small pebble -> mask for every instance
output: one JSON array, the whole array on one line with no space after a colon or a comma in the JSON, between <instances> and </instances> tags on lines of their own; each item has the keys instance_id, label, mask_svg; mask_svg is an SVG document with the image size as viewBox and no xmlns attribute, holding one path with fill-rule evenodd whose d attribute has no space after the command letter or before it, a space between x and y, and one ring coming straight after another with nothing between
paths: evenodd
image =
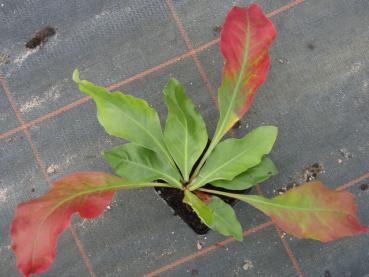
<instances>
[{"instance_id":1,"label":"small pebble","mask_svg":"<svg viewBox=\"0 0 369 277\"><path fill-rule=\"evenodd\" d=\"M353 155L345 148L341 148L339 151L341 154L345 159L349 159L353 157Z\"/></svg>"},{"instance_id":2,"label":"small pebble","mask_svg":"<svg viewBox=\"0 0 369 277\"><path fill-rule=\"evenodd\" d=\"M252 261L248 260L244 260L244 265L241 267L246 271L253 268L253 264Z\"/></svg>"},{"instance_id":3,"label":"small pebble","mask_svg":"<svg viewBox=\"0 0 369 277\"><path fill-rule=\"evenodd\" d=\"M203 248L203 244L199 241L197 241L196 245L198 250L201 250Z\"/></svg>"},{"instance_id":4,"label":"small pebble","mask_svg":"<svg viewBox=\"0 0 369 277\"><path fill-rule=\"evenodd\" d=\"M48 174L52 174L55 173L57 166L53 164L49 166L46 171L47 171Z\"/></svg>"}]
</instances>

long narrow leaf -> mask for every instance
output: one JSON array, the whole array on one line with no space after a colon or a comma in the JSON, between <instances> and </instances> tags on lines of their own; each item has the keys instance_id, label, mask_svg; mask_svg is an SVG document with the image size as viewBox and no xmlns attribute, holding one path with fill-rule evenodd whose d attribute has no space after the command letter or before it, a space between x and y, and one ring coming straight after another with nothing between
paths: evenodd
<instances>
[{"instance_id":1,"label":"long narrow leaf","mask_svg":"<svg viewBox=\"0 0 369 277\"><path fill-rule=\"evenodd\" d=\"M282 195L269 199L260 196L250 195L244 195L201 189L203 191L235 198L246 202L270 216L275 223L284 231L298 238L308 238L327 242L345 237L368 232L368 228L360 223L357 214L357 208L354 200L355 196L349 192L332 190L324 186L321 182L316 181L307 183L292 189Z\"/></svg>"},{"instance_id":2,"label":"long narrow leaf","mask_svg":"<svg viewBox=\"0 0 369 277\"><path fill-rule=\"evenodd\" d=\"M220 112L220 117L215 134L215 140L218 141L247 111L251 104L257 88L265 81L269 67L269 58L268 49L277 34L274 25L264 14L261 8L257 3L244 8L234 7L229 11L222 29L220 45L225 62L223 72L222 83L218 93L218 101Z\"/></svg>"},{"instance_id":3,"label":"long narrow leaf","mask_svg":"<svg viewBox=\"0 0 369 277\"><path fill-rule=\"evenodd\" d=\"M80 80L78 69L73 72L73 80L79 85L79 89L93 98L96 104L98 121L105 129L108 134L122 138L164 155L173 166L175 168L174 164L165 145L158 115L154 109L149 106L147 102L142 99L136 98L132 96L123 94L122 92L116 91L111 93L105 88L94 84L85 80Z\"/></svg>"},{"instance_id":4,"label":"long narrow leaf","mask_svg":"<svg viewBox=\"0 0 369 277\"><path fill-rule=\"evenodd\" d=\"M185 95L183 86L176 80L172 78L168 82L164 90L165 101L168 108L168 115L164 132L164 138L166 145L175 161L182 173L184 180L188 181L191 170L193 166L203 151L207 143L208 137L205 123L201 115L196 111L195 106L189 98Z\"/></svg>"},{"instance_id":5,"label":"long narrow leaf","mask_svg":"<svg viewBox=\"0 0 369 277\"><path fill-rule=\"evenodd\" d=\"M26 276L43 272L49 268L55 257L56 253L56 243L59 236L70 224L71 216L75 213L79 213L82 218L93 218L98 216L104 212L111 201L115 191L119 189L127 189L138 188L148 186L164 186L164 184L148 183L143 183L133 184L122 180L122 179L103 172L79 172L63 177L55 182L49 192L45 195L37 199L18 205L16 211L15 216L12 222L10 232L12 244L11 245L16 255L16 261L18 269Z\"/></svg>"},{"instance_id":6,"label":"long narrow leaf","mask_svg":"<svg viewBox=\"0 0 369 277\"><path fill-rule=\"evenodd\" d=\"M268 158L263 158L260 164L259 164L254 167L247 170L239 175L237 175L234 179L230 180L219 180L211 182L212 186L224 188L228 190L244 190L250 188L259 183L263 182L272 176L277 175L278 171L273 162Z\"/></svg>"},{"instance_id":7,"label":"long narrow leaf","mask_svg":"<svg viewBox=\"0 0 369 277\"><path fill-rule=\"evenodd\" d=\"M116 174L127 180L138 182L152 181L160 179L167 181L169 185L179 188L183 187L182 186L179 180L181 178L177 170L173 169L160 155L153 151L145 148L141 146L130 143L121 145L111 149L103 151L103 155L116 172Z\"/></svg>"}]
</instances>

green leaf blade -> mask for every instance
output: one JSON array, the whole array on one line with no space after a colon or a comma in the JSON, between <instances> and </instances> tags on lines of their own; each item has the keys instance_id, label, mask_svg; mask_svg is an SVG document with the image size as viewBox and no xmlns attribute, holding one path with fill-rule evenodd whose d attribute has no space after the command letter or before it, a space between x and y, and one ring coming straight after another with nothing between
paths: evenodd
<instances>
[{"instance_id":1,"label":"green leaf blade","mask_svg":"<svg viewBox=\"0 0 369 277\"><path fill-rule=\"evenodd\" d=\"M173 162L165 146L158 115L155 110L150 107L146 101L123 93L118 91L110 93L106 88L99 86L85 80L80 80L78 70L74 70L73 79L78 85L80 90L93 98L96 104L97 110L97 117L99 122L104 128L108 134L122 138L162 154L173 164Z\"/></svg>"},{"instance_id":2,"label":"green leaf blade","mask_svg":"<svg viewBox=\"0 0 369 277\"><path fill-rule=\"evenodd\" d=\"M235 178L230 181L226 180L217 180L212 182L211 184L216 187L220 187L229 190L244 190L252 187L255 185L265 181L269 178L278 174L278 170L272 161L268 158L263 158L260 164L257 165L236 176Z\"/></svg>"},{"instance_id":3,"label":"green leaf blade","mask_svg":"<svg viewBox=\"0 0 369 277\"><path fill-rule=\"evenodd\" d=\"M193 166L201 154L207 143L208 137L205 123L201 115L196 111L195 106L189 98L185 94L184 89L180 83L175 79L171 78L168 82L164 90L164 95L168 110L168 115L164 132L164 139L167 147L171 155L180 169L182 173L184 180L188 181L191 170Z\"/></svg>"},{"instance_id":4,"label":"green leaf blade","mask_svg":"<svg viewBox=\"0 0 369 277\"><path fill-rule=\"evenodd\" d=\"M226 203L218 197L214 196L211 197L211 202L207 205L202 201L194 194L187 190L185 192L184 203L189 204L203 222L205 224L210 228L226 236L232 236L239 241L243 241L242 227L237 218L233 209L230 205Z\"/></svg>"},{"instance_id":5,"label":"green leaf blade","mask_svg":"<svg viewBox=\"0 0 369 277\"><path fill-rule=\"evenodd\" d=\"M217 145L204 166L200 171L199 175L195 178L190 186L190 190L194 190L206 184L216 180L231 180L238 175L246 170L255 166L260 163L263 156L270 152L277 136L278 130L275 126L263 126L253 130L241 139L229 139L224 141Z\"/></svg>"},{"instance_id":6,"label":"green leaf blade","mask_svg":"<svg viewBox=\"0 0 369 277\"><path fill-rule=\"evenodd\" d=\"M141 146L130 143L118 146L108 150L103 150L103 155L118 175L125 179L136 182L153 181L161 179L166 181L170 185L181 189L180 177L179 173L173 168L155 152Z\"/></svg>"}]
</instances>

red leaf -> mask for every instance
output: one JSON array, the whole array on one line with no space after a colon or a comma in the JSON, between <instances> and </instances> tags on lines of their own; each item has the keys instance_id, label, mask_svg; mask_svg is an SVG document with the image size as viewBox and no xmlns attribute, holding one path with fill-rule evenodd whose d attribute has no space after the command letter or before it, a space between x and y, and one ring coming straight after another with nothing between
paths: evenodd
<instances>
[{"instance_id":1,"label":"red leaf","mask_svg":"<svg viewBox=\"0 0 369 277\"><path fill-rule=\"evenodd\" d=\"M265 81L269 67L269 58L268 49L277 34L274 25L264 14L261 8L258 4L253 4L248 7L243 8L237 7L233 7L228 14L221 33L221 38L220 47L225 61L222 85L219 91L218 101L221 115L217 129L221 136L225 134L244 114L249 108L252 102L253 97L257 88Z\"/></svg>"},{"instance_id":2,"label":"red leaf","mask_svg":"<svg viewBox=\"0 0 369 277\"><path fill-rule=\"evenodd\" d=\"M55 182L53 186L47 194L37 199L18 205L16 211L10 230L12 244L12 248L16 254L17 266L26 277L30 274L40 273L48 269L55 257L56 251L56 244L58 236L70 225L70 219L73 213L79 213L82 218L93 218L103 213L112 199L115 188L111 186L113 183L122 182L120 178L101 172L81 172L66 176Z\"/></svg>"},{"instance_id":3,"label":"red leaf","mask_svg":"<svg viewBox=\"0 0 369 277\"><path fill-rule=\"evenodd\" d=\"M246 196L244 200L259 209L272 218L273 221L282 229L288 233L299 238L309 238L327 242L348 236L367 232L369 228L361 224L357 216L357 208L355 202L355 196L347 191L338 191L325 187L321 182L313 181L290 190L284 194L271 199L266 199L259 196Z\"/></svg>"},{"instance_id":4,"label":"red leaf","mask_svg":"<svg viewBox=\"0 0 369 277\"><path fill-rule=\"evenodd\" d=\"M269 199L255 195L243 195L206 189L199 189L203 192L226 196L238 199L248 203L272 218L273 222L286 232L299 238L308 238L327 242L345 237L368 232L368 227L361 224L357 216L357 208L355 202L355 196L347 191L339 191L328 188L318 181L313 181L292 189L282 195Z\"/></svg>"}]
</instances>

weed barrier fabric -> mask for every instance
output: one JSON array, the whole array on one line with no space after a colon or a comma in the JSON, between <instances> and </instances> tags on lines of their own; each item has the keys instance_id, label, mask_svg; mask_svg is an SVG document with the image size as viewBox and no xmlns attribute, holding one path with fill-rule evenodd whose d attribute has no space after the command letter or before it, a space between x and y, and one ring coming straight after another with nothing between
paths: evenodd
<instances>
[{"instance_id":1,"label":"weed barrier fabric","mask_svg":"<svg viewBox=\"0 0 369 277\"><path fill-rule=\"evenodd\" d=\"M209 134L213 134L218 114L212 97L220 83L220 76L223 62L216 39L225 14L235 1L80 1L76 2L54 1L0 1L0 134L0 234L0 265L3 276L20 276L15 266L15 258L10 249L9 226L16 205L46 192L49 181L78 170L111 171L98 152L122 143L119 139L107 136L97 122L94 104L78 91L70 79L73 69L78 67L85 79L146 99L157 109L162 120L167 115L161 91L171 75L180 80L207 122ZM332 188L343 187L357 196L359 216L364 224L369 225L368 189L369 131L369 79L368 37L369 5L366 1L261 1L258 3L271 15L279 34L271 50L271 68L267 81L256 94L254 104L232 134L237 138L263 123L279 126L279 137L271 155L281 173L260 186L265 194L271 196L307 176L305 170L317 163L325 167L320 179ZM102 217L89 221L73 217L73 232L67 231L58 242L57 259L44 276L153 276L157 273L161 276L356 276L369 275L368 234L325 244L308 240L298 240L277 231L262 214L246 205L236 205L236 212L245 232L244 243L233 242L211 231L203 236L197 235L183 223L157 195L153 189L119 192L108 210ZM26 48L27 42L46 26L54 27L56 32L33 49ZM196 62L189 50L179 23L183 26L196 53ZM237 5L246 6L251 1L237 1ZM173 18L173 8L178 18Z\"/></svg>"}]
</instances>

